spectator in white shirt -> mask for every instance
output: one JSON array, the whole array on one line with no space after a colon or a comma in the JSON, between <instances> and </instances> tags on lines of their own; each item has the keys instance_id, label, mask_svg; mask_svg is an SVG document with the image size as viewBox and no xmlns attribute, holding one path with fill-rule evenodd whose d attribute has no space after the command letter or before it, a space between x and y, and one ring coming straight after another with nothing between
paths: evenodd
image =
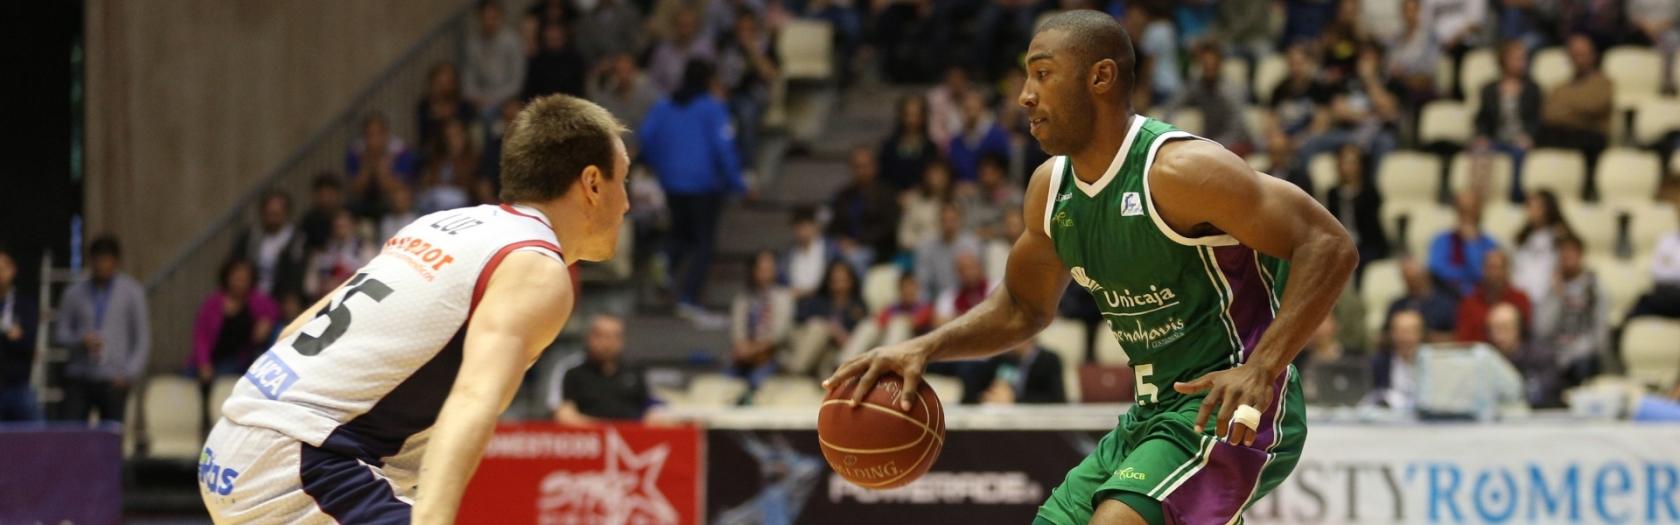
<instances>
[{"instance_id":1,"label":"spectator in white shirt","mask_svg":"<svg viewBox=\"0 0 1680 525\"><path fill-rule=\"evenodd\" d=\"M1652 265L1653 288L1642 295L1628 314L1629 318L1649 315L1680 319L1680 230L1663 235L1654 251Z\"/></svg>"},{"instance_id":2,"label":"spectator in white shirt","mask_svg":"<svg viewBox=\"0 0 1680 525\"><path fill-rule=\"evenodd\" d=\"M815 216L815 211L807 207L794 210L792 225L795 238L795 244L788 249L784 266L788 283L796 297L801 298L807 297L817 290L821 285L828 262L832 256L827 240L823 238Z\"/></svg>"}]
</instances>

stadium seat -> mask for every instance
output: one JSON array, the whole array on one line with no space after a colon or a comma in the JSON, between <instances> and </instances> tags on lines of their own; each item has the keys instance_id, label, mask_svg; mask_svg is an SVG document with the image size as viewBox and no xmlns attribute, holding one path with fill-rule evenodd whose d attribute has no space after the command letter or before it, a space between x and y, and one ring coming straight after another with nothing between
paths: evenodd
<instances>
[{"instance_id":1,"label":"stadium seat","mask_svg":"<svg viewBox=\"0 0 1680 525\"><path fill-rule=\"evenodd\" d=\"M1078 390L1078 369L1085 361L1087 340L1087 327L1080 321L1058 317L1038 335L1036 342L1043 349L1056 353L1062 359L1064 387L1071 401L1076 401Z\"/></svg>"},{"instance_id":2,"label":"stadium seat","mask_svg":"<svg viewBox=\"0 0 1680 525\"><path fill-rule=\"evenodd\" d=\"M1608 303L1606 307L1608 318L1615 322L1623 319L1638 297L1649 289L1651 285L1649 257L1625 259L1607 255L1588 256L1587 263L1596 276Z\"/></svg>"},{"instance_id":3,"label":"stadium seat","mask_svg":"<svg viewBox=\"0 0 1680 525\"><path fill-rule=\"evenodd\" d=\"M819 406L826 392L814 378L801 376L775 376L766 379L753 394L752 403L756 406L784 407Z\"/></svg>"},{"instance_id":4,"label":"stadium seat","mask_svg":"<svg viewBox=\"0 0 1680 525\"><path fill-rule=\"evenodd\" d=\"M1614 91L1613 98L1617 110L1632 108L1657 94L1660 87L1663 64L1661 56L1655 51L1647 47L1629 46L1616 46L1605 51L1602 56L1602 69L1612 82Z\"/></svg>"},{"instance_id":5,"label":"stadium seat","mask_svg":"<svg viewBox=\"0 0 1680 525\"><path fill-rule=\"evenodd\" d=\"M1270 174L1272 166L1270 156L1264 152L1250 153L1245 159L1251 169L1264 173Z\"/></svg>"},{"instance_id":6,"label":"stadium seat","mask_svg":"<svg viewBox=\"0 0 1680 525\"><path fill-rule=\"evenodd\" d=\"M1650 98L1635 105L1635 114L1633 118L1633 140L1640 144L1656 144L1662 141L1665 135L1673 131L1680 131L1680 100L1672 98Z\"/></svg>"},{"instance_id":7,"label":"stadium seat","mask_svg":"<svg viewBox=\"0 0 1680 525\"><path fill-rule=\"evenodd\" d=\"M1254 106L1250 106L1243 109L1243 123L1257 148L1264 152L1268 120L1270 116L1266 108Z\"/></svg>"},{"instance_id":8,"label":"stadium seat","mask_svg":"<svg viewBox=\"0 0 1680 525\"><path fill-rule=\"evenodd\" d=\"M1644 202L1654 198L1660 182L1661 174L1661 164L1658 155L1644 151L1628 148L1614 148L1604 152L1597 161L1596 176L1600 201L1614 205L1619 202Z\"/></svg>"},{"instance_id":9,"label":"stadium seat","mask_svg":"<svg viewBox=\"0 0 1680 525\"><path fill-rule=\"evenodd\" d=\"M1513 176L1513 166L1509 156L1497 154L1477 154L1466 152L1461 152L1453 156L1449 169L1449 187L1454 193L1471 188L1473 162L1482 161L1489 163L1489 177L1483 182L1485 194L1494 200L1501 200L1509 194L1511 181Z\"/></svg>"},{"instance_id":10,"label":"stadium seat","mask_svg":"<svg viewBox=\"0 0 1680 525\"><path fill-rule=\"evenodd\" d=\"M1473 105L1450 100L1436 100L1425 105L1420 116L1419 127L1419 141L1424 144L1442 143L1463 144L1469 141L1473 127Z\"/></svg>"},{"instance_id":11,"label":"stadium seat","mask_svg":"<svg viewBox=\"0 0 1680 525\"><path fill-rule=\"evenodd\" d=\"M1385 232L1391 243L1418 257L1427 257L1429 245L1437 234L1453 226L1456 222L1456 212L1452 207L1431 203L1418 202L1404 203L1393 203L1385 202L1380 213ZM1405 221L1404 229L1399 225L1403 217Z\"/></svg>"},{"instance_id":12,"label":"stadium seat","mask_svg":"<svg viewBox=\"0 0 1680 525\"><path fill-rule=\"evenodd\" d=\"M1533 79L1542 89L1543 96L1557 86L1568 82L1574 75L1573 65L1565 49L1560 46L1542 48L1534 54L1531 60L1530 72Z\"/></svg>"},{"instance_id":13,"label":"stadium seat","mask_svg":"<svg viewBox=\"0 0 1680 525\"><path fill-rule=\"evenodd\" d=\"M827 80L833 76L835 67L832 50L833 30L828 22L809 19L796 18L785 21L777 37L776 45L781 62L780 66L783 78L790 80Z\"/></svg>"},{"instance_id":14,"label":"stadium seat","mask_svg":"<svg viewBox=\"0 0 1680 525\"><path fill-rule=\"evenodd\" d=\"M1629 238L1635 255L1639 257L1648 257L1662 236L1671 232L1680 231L1680 213L1673 204L1651 201L1638 202L1618 206L1629 214Z\"/></svg>"},{"instance_id":15,"label":"stadium seat","mask_svg":"<svg viewBox=\"0 0 1680 525\"><path fill-rule=\"evenodd\" d=\"M1495 48L1490 46L1477 48L1469 51L1463 56L1458 75L1458 86L1466 101L1466 106L1472 109L1479 107L1480 99L1479 94L1481 89L1487 84L1499 78L1500 74L1498 55Z\"/></svg>"},{"instance_id":16,"label":"stadium seat","mask_svg":"<svg viewBox=\"0 0 1680 525\"><path fill-rule=\"evenodd\" d=\"M1533 192L1543 188L1549 188L1563 201L1576 201L1580 199L1586 168L1583 155L1579 151L1551 148L1532 149L1524 158L1522 172L1522 184L1524 192Z\"/></svg>"},{"instance_id":17,"label":"stadium seat","mask_svg":"<svg viewBox=\"0 0 1680 525\"><path fill-rule=\"evenodd\" d=\"M1526 212L1523 206L1511 204L1503 198L1496 198L1484 205L1481 225L1484 232L1495 240L1502 246L1514 246L1516 236L1526 221Z\"/></svg>"},{"instance_id":18,"label":"stadium seat","mask_svg":"<svg viewBox=\"0 0 1680 525\"><path fill-rule=\"evenodd\" d=\"M962 381L955 377L937 374L924 374L922 380L935 392L943 406L950 406L959 404L963 398L965 391Z\"/></svg>"},{"instance_id":19,"label":"stadium seat","mask_svg":"<svg viewBox=\"0 0 1680 525\"><path fill-rule=\"evenodd\" d=\"M1401 274L1399 258L1390 258L1366 263L1359 292L1360 300L1364 306L1366 317L1365 322L1368 333L1376 334L1381 328L1389 305L1395 300L1405 295L1405 285Z\"/></svg>"},{"instance_id":20,"label":"stadium seat","mask_svg":"<svg viewBox=\"0 0 1680 525\"><path fill-rule=\"evenodd\" d=\"M1436 202L1440 168L1440 162L1436 156L1427 153L1411 151L1397 151L1384 156L1376 172L1376 182L1385 202L1391 203L1404 202Z\"/></svg>"},{"instance_id":21,"label":"stadium seat","mask_svg":"<svg viewBox=\"0 0 1680 525\"><path fill-rule=\"evenodd\" d=\"M898 281L902 271L896 264L884 263L871 267L864 277L862 290L864 301L870 312L877 312L894 301L898 294Z\"/></svg>"},{"instance_id":22,"label":"stadium seat","mask_svg":"<svg viewBox=\"0 0 1680 525\"><path fill-rule=\"evenodd\" d=\"M988 282L1001 282L1004 277L1008 258L1012 245L1006 242L988 242L983 249L984 255L983 263Z\"/></svg>"},{"instance_id":23,"label":"stadium seat","mask_svg":"<svg viewBox=\"0 0 1680 525\"><path fill-rule=\"evenodd\" d=\"M157 458L190 460L198 458L202 441L200 420L203 400L196 380L170 374L150 377L143 390L141 403L144 414L144 429L148 446L148 457Z\"/></svg>"},{"instance_id":24,"label":"stadium seat","mask_svg":"<svg viewBox=\"0 0 1680 525\"><path fill-rule=\"evenodd\" d=\"M1249 66L1247 61L1239 59L1233 57L1225 59L1221 64L1221 78L1222 82L1233 83L1239 86L1244 95L1252 91L1252 87L1249 82L1250 77L1249 72Z\"/></svg>"},{"instance_id":25,"label":"stadium seat","mask_svg":"<svg viewBox=\"0 0 1680 525\"><path fill-rule=\"evenodd\" d=\"M1438 93L1450 93L1455 84L1456 76L1453 66L1452 59L1444 54L1437 59L1435 79L1436 87Z\"/></svg>"},{"instance_id":26,"label":"stadium seat","mask_svg":"<svg viewBox=\"0 0 1680 525\"><path fill-rule=\"evenodd\" d=\"M209 413L209 421L213 425L222 417L222 405L231 395L235 387L242 376L223 376L216 378L212 385L209 398L206 402Z\"/></svg>"},{"instance_id":27,"label":"stadium seat","mask_svg":"<svg viewBox=\"0 0 1680 525\"><path fill-rule=\"evenodd\" d=\"M1680 344L1675 344L1680 338L1680 321L1655 317L1639 317L1629 321L1623 330L1621 344L1622 359L1628 374L1631 378L1665 393L1671 388L1680 372Z\"/></svg>"},{"instance_id":28,"label":"stadium seat","mask_svg":"<svg viewBox=\"0 0 1680 525\"><path fill-rule=\"evenodd\" d=\"M1614 253L1619 229L1617 211L1605 206L1570 202L1563 202L1561 210L1565 219L1584 243L1588 254L1599 254L1606 255Z\"/></svg>"},{"instance_id":29,"label":"stadium seat","mask_svg":"<svg viewBox=\"0 0 1680 525\"><path fill-rule=\"evenodd\" d=\"M1260 59L1254 77L1253 89L1257 101L1263 106L1269 105L1272 92L1288 75L1288 68L1286 58L1282 53L1274 53Z\"/></svg>"},{"instance_id":30,"label":"stadium seat","mask_svg":"<svg viewBox=\"0 0 1680 525\"><path fill-rule=\"evenodd\" d=\"M689 402L696 406L703 407L726 407L736 405L749 389L748 383L741 379L718 373L706 373L694 377L689 381L687 398Z\"/></svg>"},{"instance_id":31,"label":"stadium seat","mask_svg":"<svg viewBox=\"0 0 1680 525\"><path fill-rule=\"evenodd\" d=\"M1115 336L1103 329L1101 333L1095 335L1095 354L1096 362L1103 365L1124 365L1129 364L1129 358ZM1106 323L1099 325L1099 330L1107 327Z\"/></svg>"},{"instance_id":32,"label":"stadium seat","mask_svg":"<svg viewBox=\"0 0 1680 525\"><path fill-rule=\"evenodd\" d=\"M1170 118L1173 125L1193 135L1201 135L1205 129L1204 124L1204 118L1202 112L1198 109L1187 107L1180 107L1172 112Z\"/></svg>"},{"instance_id":33,"label":"stadium seat","mask_svg":"<svg viewBox=\"0 0 1680 525\"><path fill-rule=\"evenodd\" d=\"M1322 202L1328 198L1328 190L1339 183L1339 176L1336 158L1333 153L1320 153L1309 159L1308 170L1309 178L1313 186L1315 197Z\"/></svg>"}]
</instances>

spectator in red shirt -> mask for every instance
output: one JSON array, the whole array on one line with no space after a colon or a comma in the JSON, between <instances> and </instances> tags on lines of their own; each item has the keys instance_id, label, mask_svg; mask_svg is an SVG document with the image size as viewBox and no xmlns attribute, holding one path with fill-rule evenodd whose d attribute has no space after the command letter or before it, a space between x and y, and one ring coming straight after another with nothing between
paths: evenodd
<instances>
[{"instance_id":1,"label":"spectator in red shirt","mask_svg":"<svg viewBox=\"0 0 1680 525\"><path fill-rule=\"evenodd\" d=\"M1463 298L1459 306L1456 339L1462 342L1487 342L1487 323L1488 313L1494 305L1509 303L1518 309L1525 325L1532 316L1530 299L1511 283L1508 257L1504 252L1495 250L1487 253L1484 263L1484 278L1474 290Z\"/></svg>"},{"instance_id":2,"label":"spectator in red shirt","mask_svg":"<svg viewBox=\"0 0 1680 525\"><path fill-rule=\"evenodd\" d=\"M898 281L898 300L882 309L877 316L876 322L879 328L886 330L893 318L902 317L909 321L911 330L910 336L918 336L931 330L933 326L933 306L922 297L921 288L914 272L903 272Z\"/></svg>"}]
</instances>

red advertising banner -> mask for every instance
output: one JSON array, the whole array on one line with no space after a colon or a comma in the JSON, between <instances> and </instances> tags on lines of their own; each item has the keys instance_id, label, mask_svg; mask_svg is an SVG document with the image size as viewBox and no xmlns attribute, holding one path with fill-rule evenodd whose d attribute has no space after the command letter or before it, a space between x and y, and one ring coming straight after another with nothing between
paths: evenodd
<instances>
[{"instance_id":1,"label":"red advertising banner","mask_svg":"<svg viewBox=\"0 0 1680 525\"><path fill-rule=\"evenodd\" d=\"M647 427L636 425L569 427L546 422L501 425L487 447L484 458L466 492L457 522L463 524L618 525L683 525L699 523L702 503L701 434L696 427Z\"/></svg>"}]
</instances>

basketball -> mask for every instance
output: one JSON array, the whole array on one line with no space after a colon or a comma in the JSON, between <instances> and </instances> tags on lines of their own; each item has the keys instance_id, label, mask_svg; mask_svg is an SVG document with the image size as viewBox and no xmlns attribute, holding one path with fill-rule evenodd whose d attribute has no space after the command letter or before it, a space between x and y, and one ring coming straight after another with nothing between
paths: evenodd
<instances>
[{"instance_id":1,"label":"basketball","mask_svg":"<svg viewBox=\"0 0 1680 525\"><path fill-rule=\"evenodd\" d=\"M943 410L937 395L925 382L919 385L917 397L909 411L905 412L895 405L894 398L902 387L902 379L895 375L883 375L857 406L851 406L850 402L857 380L853 379L827 393L820 407L818 418L818 437L823 455L831 467L844 478L859 486L872 489L887 489L906 485L926 473L938 457L944 441L945 425Z\"/></svg>"}]
</instances>

